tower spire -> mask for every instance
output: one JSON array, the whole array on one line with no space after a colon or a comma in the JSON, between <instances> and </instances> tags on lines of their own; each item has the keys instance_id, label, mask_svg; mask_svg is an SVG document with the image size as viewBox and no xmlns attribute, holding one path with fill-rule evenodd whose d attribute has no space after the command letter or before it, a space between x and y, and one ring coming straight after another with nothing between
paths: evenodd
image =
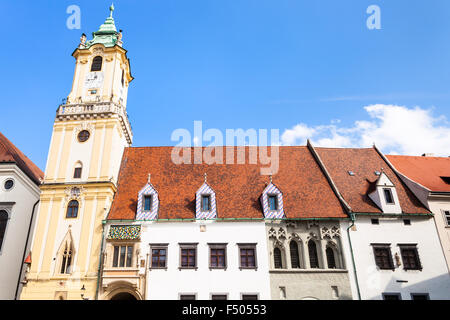
<instances>
[{"instance_id":1,"label":"tower spire","mask_svg":"<svg viewBox=\"0 0 450 320\"><path fill-rule=\"evenodd\" d=\"M109 8L110 10L110 18L114 18L112 16L114 9L114 7L113 2Z\"/></svg>"}]
</instances>

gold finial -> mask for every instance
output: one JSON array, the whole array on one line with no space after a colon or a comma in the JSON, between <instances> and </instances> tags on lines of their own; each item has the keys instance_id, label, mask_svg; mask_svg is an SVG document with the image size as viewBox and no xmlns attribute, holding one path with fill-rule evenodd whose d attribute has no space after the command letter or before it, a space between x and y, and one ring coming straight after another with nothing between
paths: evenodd
<instances>
[{"instance_id":1,"label":"gold finial","mask_svg":"<svg viewBox=\"0 0 450 320\"><path fill-rule=\"evenodd\" d=\"M207 174L205 171L204 176L204 182L207 183Z\"/></svg>"},{"instance_id":2,"label":"gold finial","mask_svg":"<svg viewBox=\"0 0 450 320\"><path fill-rule=\"evenodd\" d=\"M272 175L270 175L270 183L272 183Z\"/></svg>"},{"instance_id":3,"label":"gold finial","mask_svg":"<svg viewBox=\"0 0 450 320\"><path fill-rule=\"evenodd\" d=\"M148 184L152 183L151 182L151 175L149 172L148 177Z\"/></svg>"},{"instance_id":4,"label":"gold finial","mask_svg":"<svg viewBox=\"0 0 450 320\"><path fill-rule=\"evenodd\" d=\"M114 12L114 7L113 2L109 8L110 10L110 18L112 18L113 10Z\"/></svg>"}]
</instances>

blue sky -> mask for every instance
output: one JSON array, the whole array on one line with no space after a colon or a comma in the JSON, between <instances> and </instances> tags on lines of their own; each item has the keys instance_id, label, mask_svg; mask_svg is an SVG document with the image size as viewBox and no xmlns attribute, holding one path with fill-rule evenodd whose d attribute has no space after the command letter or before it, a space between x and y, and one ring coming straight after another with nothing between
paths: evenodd
<instances>
[{"instance_id":1,"label":"blue sky","mask_svg":"<svg viewBox=\"0 0 450 320\"><path fill-rule=\"evenodd\" d=\"M129 88L128 111L134 134L134 146L175 145L169 138L176 128L185 128L193 132L193 120L203 120L203 128L234 128L279 129L286 144L302 144L307 136L320 145L341 146L364 146L371 138L387 153L447 152L450 148L450 126L448 122L450 103L450 0L415 1L349 0L294 1L280 0L184 0L156 1L116 0L114 15L117 28L123 30L124 47L128 50L134 80ZM110 1L2 1L0 5L0 22L3 48L0 52L3 75L0 80L2 90L0 130L43 170L45 165L56 107L70 91L74 68L73 52L83 31L90 38L109 14ZM374 4L381 8L381 30L370 30L366 27L367 7ZM71 30L66 27L67 7L74 4L81 8L81 30Z\"/></svg>"}]
</instances>

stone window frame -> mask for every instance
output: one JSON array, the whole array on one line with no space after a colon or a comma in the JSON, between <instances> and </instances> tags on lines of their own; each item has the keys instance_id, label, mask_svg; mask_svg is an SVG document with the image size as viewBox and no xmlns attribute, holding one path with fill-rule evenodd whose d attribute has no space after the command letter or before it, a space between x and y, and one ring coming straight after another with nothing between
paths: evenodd
<instances>
[{"instance_id":1,"label":"stone window frame","mask_svg":"<svg viewBox=\"0 0 450 320\"><path fill-rule=\"evenodd\" d=\"M398 244L398 246L400 250L400 254L402 261L403 266L403 270L408 271L413 270L418 271L422 271L423 267L418 250L417 244ZM405 265L404 254L404 250L413 250L415 256L417 267L413 268L406 267Z\"/></svg>"},{"instance_id":2,"label":"stone window frame","mask_svg":"<svg viewBox=\"0 0 450 320\"><path fill-rule=\"evenodd\" d=\"M150 246L150 251L149 260L150 258L149 265L149 269L152 270L156 269L157 270L167 270L168 268L168 257L169 255L168 250L169 244L167 243L151 243ZM157 250L165 249L166 251L165 266L163 267L158 267L160 266L153 267L152 262L153 264L153 251L154 249Z\"/></svg>"},{"instance_id":3,"label":"stone window frame","mask_svg":"<svg viewBox=\"0 0 450 320\"><path fill-rule=\"evenodd\" d=\"M198 243L179 243L179 268L177 269L182 270L198 270ZM195 260L195 265L192 267L186 266L182 266L182 250L185 249L194 249L195 251L195 256L194 254Z\"/></svg>"},{"instance_id":4,"label":"stone window frame","mask_svg":"<svg viewBox=\"0 0 450 320\"><path fill-rule=\"evenodd\" d=\"M441 209L442 215L443 215L444 223L446 228L450 228L450 209L448 210Z\"/></svg>"},{"instance_id":5,"label":"stone window frame","mask_svg":"<svg viewBox=\"0 0 450 320\"><path fill-rule=\"evenodd\" d=\"M139 262L139 240L127 240L107 239L106 250L105 254L106 258L104 263L107 269L111 271L126 270L131 270L136 269ZM114 251L114 246L131 246L133 247L131 263L131 267L113 267Z\"/></svg>"},{"instance_id":6,"label":"stone window frame","mask_svg":"<svg viewBox=\"0 0 450 320\"><path fill-rule=\"evenodd\" d=\"M214 292L215 293L210 293L210 300L229 300L229 293L224 293L226 292L222 293ZM225 299L213 299L214 296L225 296Z\"/></svg>"},{"instance_id":7,"label":"stone window frame","mask_svg":"<svg viewBox=\"0 0 450 320\"><path fill-rule=\"evenodd\" d=\"M395 271L395 267L390 243L371 243L370 245L372 246L375 265L379 270L390 270ZM391 266L385 267L380 266L377 264L376 255L376 250L379 249L383 249L387 250L388 254L389 264Z\"/></svg>"},{"instance_id":8,"label":"stone window frame","mask_svg":"<svg viewBox=\"0 0 450 320\"><path fill-rule=\"evenodd\" d=\"M128 240L124 240L120 241L114 240L116 241L110 242L111 249L111 258L110 263L108 267L115 270L131 269L135 269L136 261L136 248L135 243ZM120 250L122 247L126 247L124 262L124 266L120 266L120 257L121 253ZM115 248L119 246L118 258L117 256L118 262L117 260L118 265L114 267L114 256ZM129 247L131 247L132 252L130 266L127 266L127 259Z\"/></svg>"},{"instance_id":9,"label":"stone window frame","mask_svg":"<svg viewBox=\"0 0 450 320\"><path fill-rule=\"evenodd\" d=\"M227 270L228 266L228 254L227 249L228 243L208 243L208 261L209 269L212 270L212 269L219 270ZM212 266L211 263L211 249L224 249L224 265L223 267L219 266Z\"/></svg>"},{"instance_id":10,"label":"stone window frame","mask_svg":"<svg viewBox=\"0 0 450 320\"><path fill-rule=\"evenodd\" d=\"M255 272L258 268L257 249L257 243L237 243L238 249L238 254L239 268L241 271L244 270L255 270ZM254 251L254 267L242 266L241 253L241 249L253 249Z\"/></svg>"}]
</instances>

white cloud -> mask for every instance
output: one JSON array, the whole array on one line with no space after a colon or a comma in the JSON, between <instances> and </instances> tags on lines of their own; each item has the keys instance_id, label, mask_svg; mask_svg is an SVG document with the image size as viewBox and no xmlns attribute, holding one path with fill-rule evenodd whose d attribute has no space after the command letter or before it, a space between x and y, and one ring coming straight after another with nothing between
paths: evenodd
<instances>
[{"instance_id":1,"label":"white cloud","mask_svg":"<svg viewBox=\"0 0 450 320\"><path fill-rule=\"evenodd\" d=\"M369 147L374 143L385 153L396 154L419 155L426 153L433 153L437 155L446 156L450 155L450 124L444 116L434 117L431 109L423 109L419 107L409 108L402 106L377 104L364 107L370 119L355 121L352 127L340 127L340 121L332 120L331 124L311 127L302 123L284 131L281 137L283 144L288 145L300 144L304 145L308 137L316 146L337 147Z\"/></svg>"}]
</instances>

